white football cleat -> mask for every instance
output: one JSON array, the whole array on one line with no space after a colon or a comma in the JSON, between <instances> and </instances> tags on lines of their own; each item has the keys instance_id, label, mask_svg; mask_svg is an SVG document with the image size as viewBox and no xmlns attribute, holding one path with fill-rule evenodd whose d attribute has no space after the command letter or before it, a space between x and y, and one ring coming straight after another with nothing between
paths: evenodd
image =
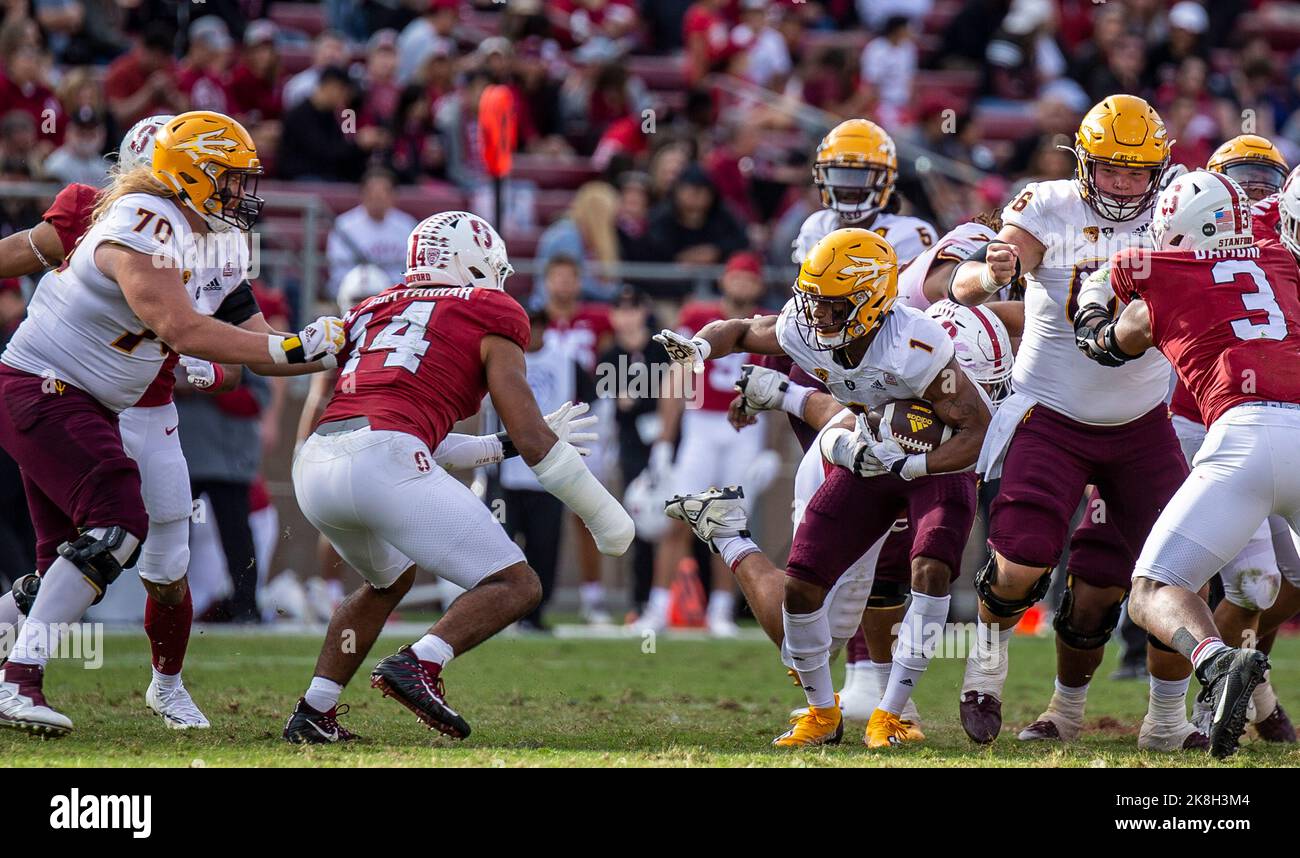
<instances>
[{"instance_id":1,"label":"white football cleat","mask_svg":"<svg viewBox=\"0 0 1300 858\"><path fill-rule=\"evenodd\" d=\"M863 663L863 668L846 668L846 678L844 687L840 694L840 705L843 718L856 721L868 721L880 702L882 694L877 685L875 674L868 661Z\"/></svg>"},{"instance_id":2,"label":"white football cleat","mask_svg":"<svg viewBox=\"0 0 1300 858\"><path fill-rule=\"evenodd\" d=\"M172 689L162 690L155 679L150 684L145 696L146 703L150 709L163 718L168 727L175 730L206 729L210 728L210 723L196 705L180 680Z\"/></svg>"},{"instance_id":3,"label":"white football cleat","mask_svg":"<svg viewBox=\"0 0 1300 858\"><path fill-rule=\"evenodd\" d=\"M709 611L707 615L707 623L709 634L716 638L736 638L739 634L739 627L732 618L718 611Z\"/></svg>"},{"instance_id":4,"label":"white football cleat","mask_svg":"<svg viewBox=\"0 0 1300 858\"><path fill-rule=\"evenodd\" d=\"M0 667L0 727L22 730L43 737L61 737L72 731L73 723L69 718L51 708L46 702L43 695L43 670L40 666L5 662Z\"/></svg>"},{"instance_id":5,"label":"white football cleat","mask_svg":"<svg viewBox=\"0 0 1300 858\"><path fill-rule=\"evenodd\" d=\"M744 491L740 486L732 486L721 489L712 487L702 492L675 496L665 503L665 515L686 522L696 536L717 552L712 540L716 537L750 536L745 508L743 503Z\"/></svg>"}]
</instances>

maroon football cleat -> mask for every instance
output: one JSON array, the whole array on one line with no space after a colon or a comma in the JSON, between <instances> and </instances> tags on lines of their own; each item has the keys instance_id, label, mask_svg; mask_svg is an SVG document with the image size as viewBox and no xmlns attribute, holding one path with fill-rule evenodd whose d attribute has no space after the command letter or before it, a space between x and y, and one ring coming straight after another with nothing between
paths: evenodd
<instances>
[{"instance_id":1,"label":"maroon football cleat","mask_svg":"<svg viewBox=\"0 0 1300 858\"><path fill-rule=\"evenodd\" d=\"M454 738L466 738L470 733L470 725L446 703L443 682L436 666L432 669L417 657L408 645L395 654L380 661L372 671L372 686L381 690L386 697L392 697L412 711L420 720L432 729Z\"/></svg>"},{"instance_id":2,"label":"maroon football cleat","mask_svg":"<svg viewBox=\"0 0 1300 858\"><path fill-rule=\"evenodd\" d=\"M1063 741L1057 724L1047 718L1032 723L1022 730L1018 737L1022 741Z\"/></svg>"},{"instance_id":3,"label":"maroon football cleat","mask_svg":"<svg viewBox=\"0 0 1300 858\"><path fill-rule=\"evenodd\" d=\"M999 734L1002 724L1001 702L994 696L976 691L968 691L962 695L959 707L960 718L963 728L970 739L978 744L987 744L993 742Z\"/></svg>"},{"instance_id":4,"label":"maroon football cleat","mask_svg":"<svg viewBox=\"0 0 1300 858\"><path fill-rule=\"evenodd\" d=\"M1277 743L1297 743L1297 732L1280 702L1269 716L1253 725L1259 737L1265 741Z\"/></svg>"}]
</instances>

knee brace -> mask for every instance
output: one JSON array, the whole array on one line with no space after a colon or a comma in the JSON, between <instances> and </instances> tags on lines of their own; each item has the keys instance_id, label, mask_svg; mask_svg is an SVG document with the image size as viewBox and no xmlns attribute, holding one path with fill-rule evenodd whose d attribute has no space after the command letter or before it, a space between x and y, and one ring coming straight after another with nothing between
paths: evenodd
<instances>
[{"instance_id":1,"label":"knee brace","mask_svg":"<svg viewBox=\"0 0 1300 858\"><path fill-rule=\"evenodd\" d=\"M41 580L39 576L33 573L19 577L13 584L12 593L18 610L26 617L38 594Z\"/></svg>"},{"instance_id":2,"label":"knee brace","mask_svg":"<svg viewBox=\"0 0 1300 858\"><path fill-rule=\"evenodd\" d=\"M867 604L868 609L891 609L899 607L905 603L911 588L900 582L875 579Z\"/></svg>"},{"instance_id":3,"label":"knee brace","mask_svg":"<svg viewBox=\"0 0 1300 858\"><path fill-rule=\"evenodd\" d=\"M60 545L58 549L60 556L76 565L96 593L95 605L101 600L108 586L119 577L124 566L134 565L140 553L140 541L118 525L105 528L94 528L83 533L75 539Z\"/></svg>"},{"instance_id":4,"label":"knee brace","mask_svg":"<svg viewBox=\"0 0 1300 858\"><path fill-rule=\"evenodd\" d=\"M151 522L148 536L141 547L137 571L142 579L151 583L165 586L175 583L185 576L190 558L189 541L189 519L161 523Z\"/></svg>"},{"instance_id":5,"label":"knee brace","mask_svg":"<svg viewBox=\"0 0 1300 858\"><path fill-rule=\"evenodd\" d=\"M1051 569L1046 569L1024 598L1017 600L1006 600L994 593L992 588L997 582L997 569L996 556L991 554L987 564L976 573L974 580L975 589L981 601L994 616L1003 617L1011 616L1021 613L1041 600L1047 593L1051 583Z\"/></svg>"},{"instance_id":6,"label":"knee brace","mask_svg":"<svg viewBox=\"0 0 1300 858\"><path fill-rule=\"evenodd\" d=\"M1108 612L1098 629L1091 631L1080 630L1071 623L1074 598L1073 593L1073 576L1070 576L1060 604L1054 618L1053 627L1060 638L1071 648L1079 650L1093 650L1104 646L1117 626L1120 618L1122 602L1115 603Z\"/></svg>"}]
</instances>

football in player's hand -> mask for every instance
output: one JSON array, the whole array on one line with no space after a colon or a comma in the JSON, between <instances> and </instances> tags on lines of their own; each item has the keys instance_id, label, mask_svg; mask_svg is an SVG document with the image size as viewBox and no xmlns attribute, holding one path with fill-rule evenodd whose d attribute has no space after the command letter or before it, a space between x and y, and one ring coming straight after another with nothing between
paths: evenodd
<instances>
[{"instance_id":1,"label":"football in player's hand","mask_svg":"<svg viewBox=\"0 0 1300 858\"><path fill-rule=\"evenodd\" d=\"M888 402L881 408L868 411L867 421L873 433L879 437L879 425L882 420L887 422L897 443L906 453L927 453L953 436L951 427L943 423L930 402L918 399L905 399Z\"/></svg>"}]
</instances>

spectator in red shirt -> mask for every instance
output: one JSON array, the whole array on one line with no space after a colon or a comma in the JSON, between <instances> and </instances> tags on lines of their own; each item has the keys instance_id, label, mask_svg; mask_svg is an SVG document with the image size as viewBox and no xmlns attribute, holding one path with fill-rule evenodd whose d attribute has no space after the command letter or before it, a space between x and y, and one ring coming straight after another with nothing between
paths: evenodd
<instances>
[{"instance_id":1,"label":"spectator in red shirt","mask_svg":"<svg viewBox=\"0 0 1300 858\"><path fill-rule=\"evenodd\" d=\"M191 26L189 32L190 44L188 52L182 61L178 78L179 89L189 98L190 109L211 111L227 114L232 111L232 101L228 93L230 59L232 55L233 41L224 22L219 17L209 16L197 20Z\"/></svg>"},{"instance_id":2,"label":"spectator in red shirt","mask_svg":"<svg viewBox=\"0 0 1300 858\"><path fill-rule=\"evenodd\" d=\"M616 41L633 38L639 22L637 10L632 0L556 0L548 5L548 17L554 34L565 48L574 48L597 36Z\"/></svg>"},{"instance_id":3,"label":"spectator in red shirt","mask_svg":"<svg viewBox=\"0 0 1300 858\"><path fill-rule=\"evenodd\" d=\"M236 117L247 127L252 128L266 122L279 120L282 113L282 91L283 81L280 71L280 61L276 46L278 30L275 24L267 19L250 23L244 34L244 48L239 62L232 71L228 88L231 109Z\"/></svg>"},{"instance_id":4,"label":"spectator in red shirt","mask_svg":"<svg viewBox=\"0 0 1300 858\"><path fill-rule=\"evenodd\" d=\"M728 0L699 0L688 9L683 22L683 35L686 48L686 75L688 84L694 85L711 72L719 68L731 51L730 24L725 16Z\"/></svg>"},{"instance_id":5,"label":"spectator in red shirt","mask_svg":"<svg viewBox=\"0 0 1300 858\"><path fill-rule=\"evenodd\" d=\"M188 109L188 104L177 84L175 67L172 57L172 34L166 25L150 25L134 49L116 60L109 66L104 83L104 89L109 101L109 106L120 128L128 128L143 118L158 114L178 114Z\"/></svg>"},{"instance_id":6,"label":"spectator in red shirt","mask_svg":"<svg viewBox=\"0 0 1300 858\"><path fill-rule=\"evenodd\" d=\"M40 146L45 147L38 157L42 157L53 148L61 144L65 121L64 113L54 92L43 80L43 54L39 49L29 46L21 46L6 60L4 72L0 77L0 117L16 110L31 116L41 138Z\"/></svg>"},{"instance_id":7,"label":"spectator in red shirt","mask_svg":"<svg viewBox=\"0 0 1300 858\"><path fill-rule=\"evenodd\" d=\"M760 220L751 191L751 178L754 168L754 156L758 148L762 131L757 125L746 121L736 121L729 124L726 140L712 150L707 157L705 164L706 171L722 199L747 222L754 223Z\"/></svg>"}]
</instances>

